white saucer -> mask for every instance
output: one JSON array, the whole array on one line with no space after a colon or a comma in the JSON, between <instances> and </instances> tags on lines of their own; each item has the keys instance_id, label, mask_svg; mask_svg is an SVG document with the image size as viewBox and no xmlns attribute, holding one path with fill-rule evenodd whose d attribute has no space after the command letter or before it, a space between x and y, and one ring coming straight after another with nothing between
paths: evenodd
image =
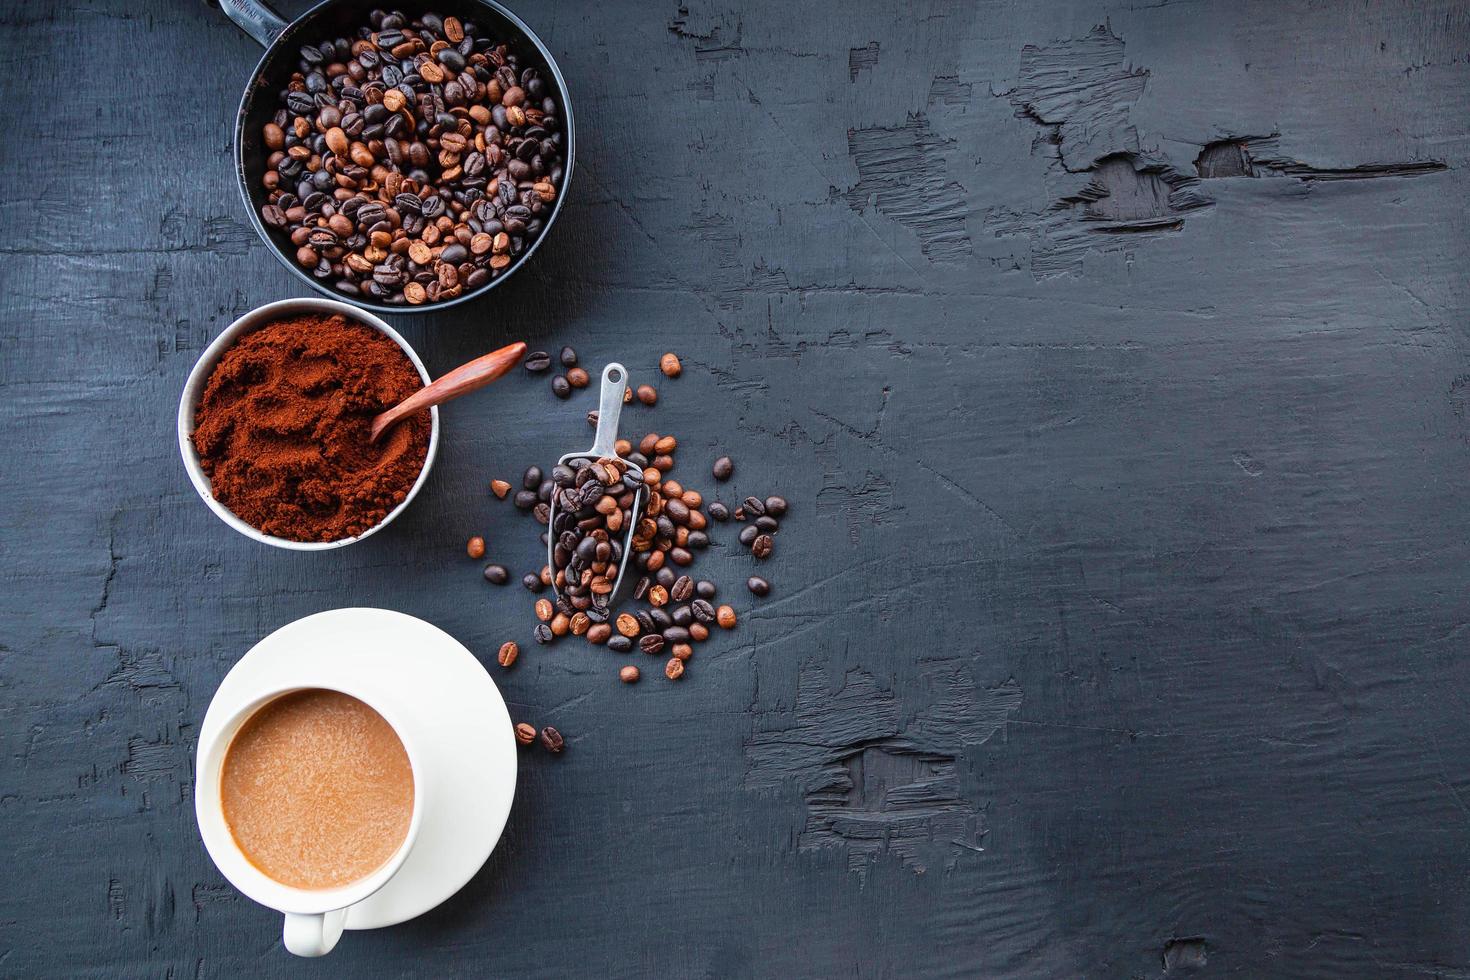
<instances>
[{"instance_id":1,"label":"white saucer","mask_svg":"<svg viewBox=\"0 0 1470 980\"><path fill-rule=\"evenodd\" d=\"M517 770L517 753L511 721L502 697L487 672L463 645L437 627L408 615L381 609L345 608L320 613L290 623L261 640L225 675L201 726L200 745L207 744L238 707L285 684L330 686L334 678L351 680L356 688L393 709L411 737L425 748L417 775L436 802L425 812L417 840L402 867L383 888L348 911L347 929L375 929L407 921L436 907L463 887L487 860L502 833L513 800Z\"/></svg>"}]
</instances>

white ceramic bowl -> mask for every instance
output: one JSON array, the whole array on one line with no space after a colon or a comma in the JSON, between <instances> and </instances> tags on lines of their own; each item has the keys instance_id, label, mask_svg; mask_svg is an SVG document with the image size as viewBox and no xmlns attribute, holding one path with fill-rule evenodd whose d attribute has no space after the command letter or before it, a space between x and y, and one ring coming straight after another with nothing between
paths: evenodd
<instances>
[{"instance_id":1,"label":"white ceramic bowl","mask_svg":"<svg viewBox=\"0 0 1470 980\"><path fill-rule=\"evenodd\" d=\"M273 320L304 314L339 314L370 326L392 339L406 354L427 386L432 380L418 355L402 337L378 316L342 302L317 298L300 298L279 301L261 306L243 315L227 327L204 352L192 370L184 388L179 407L177 425L179 448L191 482L209 508L227 525L249 538L272 546L299 551L322 551L344 547L372 535L388 525L413 501L425 483L438 450L440 430L438 408L431 408L431 434L424 465L405 499L385 516L383 520L359 535L328 542L302 542L269 535L248 524L216 499L192 442L198 401L214 368L224 353L243 335Z\"/></svg>"}]
</instances>

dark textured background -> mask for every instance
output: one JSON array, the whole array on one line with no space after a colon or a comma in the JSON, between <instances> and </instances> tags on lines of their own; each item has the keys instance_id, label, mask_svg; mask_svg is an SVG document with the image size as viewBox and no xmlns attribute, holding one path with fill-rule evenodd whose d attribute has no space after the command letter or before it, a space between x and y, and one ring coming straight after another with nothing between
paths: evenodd
<instances>
[{"instance_id":1,"label":"dark textured background","mask_svg":"<svg viewBox=\"0 0 1470 980\"><path fill-rule=\"evenodd\" d=\"M253 545L213 518L186 483L173 438L175 403L189 367L217 331L255 304L302 293L247 226L231 175L230 124L258 49L215 10L183 0L7 5L3 26L0 501L0 844L0 974L19 976L1177 976L1470 976L1470 595L1470 340L1466 281L1470 16L1466 3L1051 3L522 2L574 87L581 150L568 209L531 267L472 307L396 323L436 373L511 339L575 344L593 366L615 356L647 375L666 348L682 353L687 372L628 424L680 435L682 480L728 450L741 469L723 495L782 491L793 501L764 603L743 594L750 557L723 543L701 563L738 602L744 624L700 648L684 683L617 684L615 656L566 643L494 672L514 712L569 735L563 758L529 753L502 845L465 892L412 925L349 937L325 963L294 962L279 946L280 917L237 896L206 860L192 818L192 756L199 721L223 672L263 634L310 612L356 603L398 609L440 624L490 664L500 641L529 635L526 593L485 586L462 546L474 532L520 571L538 561L530 527L485 493L487 481L586 442L589 393L566 405L519 375L444 411L444 449L424 496L391 530L342 553L297 556Z\"/></svg>"}]
</instances>

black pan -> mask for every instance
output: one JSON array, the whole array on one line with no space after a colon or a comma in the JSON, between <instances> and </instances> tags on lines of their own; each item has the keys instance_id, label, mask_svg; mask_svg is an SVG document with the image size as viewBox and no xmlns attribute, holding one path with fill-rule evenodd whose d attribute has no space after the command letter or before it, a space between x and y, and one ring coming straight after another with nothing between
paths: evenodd
<instances>
[{"instance_id":1,"label":"black pan","mask_svg":"<svg viewBox=\"0 0 1470 980\"><path fill-rule=\"evenodd\" d=\"M297 67L301 45L341 36L351 37L366 20L369 5L351 0L326 0L289 23L259 0L217 0L222 9L239 27L266 48L241 98L234 135L235 159L239 187L253 226L275 255L293 275L323 295L380 313L420 313L438 310L479 297L510 277L530 259L551 229L562 208L573 173L575 154L573 117L565 80L547 47L522 20L495 0L429 0L406 9L411 16L421 7L477 23L485 35L503 39L519 52L523 65L537 67L551 88L560 108L564 158L563 176L553 208L545 218L541 233L511 265L487 283L450 300L419 305L378 303L368 297L344 294L306 273L288 250L289 242L264 226L259 213L266 200L261 180L268 152L263 144L262 129L277 110L279 96Z\"/></svg>"}]
</instances>

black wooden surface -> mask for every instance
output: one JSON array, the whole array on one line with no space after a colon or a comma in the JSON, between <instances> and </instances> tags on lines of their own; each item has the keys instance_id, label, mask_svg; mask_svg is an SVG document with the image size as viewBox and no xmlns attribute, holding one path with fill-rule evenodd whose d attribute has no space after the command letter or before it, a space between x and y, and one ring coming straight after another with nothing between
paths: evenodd
<instances>
[{"instance_id":1,"label":"black wooden surface","mask_svg":"<svg viewBox=\"0 0 1470 980\"><path fill-rule=\"evenodd\" d=\"M618 685L615 656L568 644L493 668L498 643L530 633L526 593L487 587L462 549L472 532L520 571L538 562L530 527L485 493L486 482L586 442L589 393L566 405L520 376L444 411L444 448L425 495L391 530L342 553L297 556L250 544L211 516L186 483L173 438L178 391L201 348L240 312L301 291L249 231L230 173L233 108L259 51L215 10L184 0L8 4L3 25L0 502L0 843L0 973L13 976L1180 976L1470 976L1470 597L1470 365L1466 291L1470 14L1465 3L1031 3L541 2L518 7L554 50L573 88L582 138L569 208L533 265L481 304L397 324L436 373L511 339L575 344L591 364L615 357L647 376L665 349L682 353L687 372L627 424L679 435L682 479L729 451L740 473L721 494L781 491L794 502L762 603L740 589L751 559L728 538L702 563L742 611L742 627L700 648L686 681ZM280 948L278 916L236 895L203 854L192 817L192 755L200 719L221 676L258 638L299 616L348 604L394 607L441 625L489 663L516 716L559 726L570 739L563 758L527 754L509 827L490 863L459 896L411 925L348 937L326 962L296 962Z\"/></svg>"}]
</instances>

